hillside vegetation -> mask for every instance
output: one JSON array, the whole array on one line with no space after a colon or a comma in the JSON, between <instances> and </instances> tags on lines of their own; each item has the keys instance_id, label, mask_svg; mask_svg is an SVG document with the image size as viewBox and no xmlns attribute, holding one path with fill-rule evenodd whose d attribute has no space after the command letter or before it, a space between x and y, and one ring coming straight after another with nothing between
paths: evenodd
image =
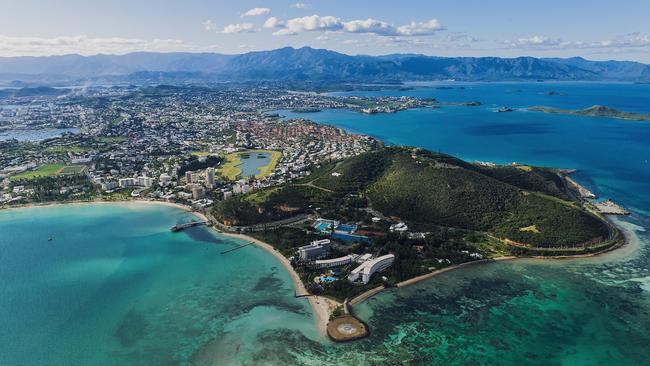
<instances>
[{"instance_id":1,"label":"hillside vegetation","mask_svg":"<svg viewBox=\"0 0 650 366\"><path fill-rule=\"evenodd\" d=\"M524 247L550 248L579 247L604 240L609 237L608 225L569 200L560 177L550 169L522 166L506 166L488 167L471 164L452 157L427 151L401 148L386 148L322 167L314 172L306 181L284 187L260 203L245 202L245 206L254 206L253 211L278 213L279 206L303 212L310 205L326 206L333 205L347 195L359 193L366 197L372 207L387 216L393 216L413 224L433 225L479 231Z\"/></svg>"}]
</instances>

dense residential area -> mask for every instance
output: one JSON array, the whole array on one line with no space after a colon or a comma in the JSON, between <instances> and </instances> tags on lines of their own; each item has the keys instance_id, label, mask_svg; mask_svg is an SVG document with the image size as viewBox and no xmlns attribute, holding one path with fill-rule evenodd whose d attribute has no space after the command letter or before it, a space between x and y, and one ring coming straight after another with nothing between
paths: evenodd
<instances>
[{"instance_id":1,"label":"dense residential area","mask_svg":"<svg viewBox=\"0 0 650 366\"><path fill-rule=\"evenodd\" d=\"M374 139L364 136L349 134L339 129L302 120L283 120L279 115L263 111L310 105L321 108L339 108L344 105L331 98L260 88L241 88L215 89L159 86L138 88L122 87L98 88L61 94L60 89L49 88L25 91L26 96L9 96L2 102L11 107L0 110L0 131L16 131L20 134L59 133L63 135L36 141L8 136L1 141L3 153L0 159L0 178L3 189L0 201L5 204L98 198L115 199L134 197L181 200L186 203L205 205L204 197L212 201L285 182L307 174L310 167L323 161L340 159L367 151L378 143ZM220 174L219 169L227 155L256 149L276 152L262 174ZM60 182L59 192L42 192L42 187Z\"/></svg>"}]
</instances>

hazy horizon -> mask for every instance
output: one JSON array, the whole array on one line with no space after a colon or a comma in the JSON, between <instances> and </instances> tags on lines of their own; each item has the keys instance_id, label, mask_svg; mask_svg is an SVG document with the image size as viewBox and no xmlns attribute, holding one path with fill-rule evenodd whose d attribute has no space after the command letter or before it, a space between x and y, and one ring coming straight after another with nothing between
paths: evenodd
<instances>
[{"instance_id":1,"label":"hazy horizon","mask_svg":"<svg viewBox=\"0 0 650 366\"><path fill-rule=\"evenodd\" d=\"M236 56L250 53L275 51L284 48L291 48L295 49L308 48L329 51L349 56L361 56L378 57L394 55L405 55L409 54L428 57L457 58L465 57L472 58L502 58L506 59L531 57L543 59L548 58L560 58L564 59L577 58L582 58L589 61L601 61L638 62L643 64L650 65L650 62L645 62L632 60L616 59L603 59L601 60L577 55L573 56L570 55L558 57L535 56L530 54L525 54L509 56L499 56L491 54L472 56L448 55L429 54L414 52L397 52L373 55L368 53L348 53L326 48L316 47L307 45L299 47L288 46L250 51L245 51L230 53L226 52L208 51L152 51L148 50L138 51L133 51L122 53L102 53L88 54L72 53L48 55L30 55L8 56L0 56L0 59L5 58L34 57L34 58L47 57L53 57L78 56L83 57L106 56L122 56L141 53L148 54L212 54L228 56Z\"/></svg>"},{"instance_id":2,"label":"hazy horizon","mask_svg":"<svg viewBox=\"0 0 650 366\"><path fill-rule=\"evenodd\" d=\"M133 2L121 0L105 3L76 0L64 0L54 4L43 0L28 0L5 7L0 14L0 57L23 56L121 54L146 51L155 52L202 52L232 54L274 49L290 46L297 48L307 46L354 55L381 55L399 53L412 53L445 57L581 57L591 60L626 60L650 63L650 25L644 18L650 11L650 3L637 0L614 1L599 0L584 4L556 0L524 6L511 0L486 3L476 0L470 0L459 3L408 1L397 7L390 1L313 1L297 2L293 0L228 2L224 1L190 0L183 3L166 3L162 5L152 0Z\"/></svg>"}]
</instances>

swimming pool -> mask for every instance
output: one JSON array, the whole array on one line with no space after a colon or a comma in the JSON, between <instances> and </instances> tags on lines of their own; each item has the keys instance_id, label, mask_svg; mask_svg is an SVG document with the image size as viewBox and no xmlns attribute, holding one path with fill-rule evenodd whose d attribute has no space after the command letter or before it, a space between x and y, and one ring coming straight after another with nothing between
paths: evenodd
<instances>
[{"instance_id":1,"label":"swimming pool","mask_svg":"<svg viewBox=\"0 0 650 366\"><path fill-rule=\"evenodd\" d=\"M335 281L338 280L336 277L328 276L321 276L320 279L320 281L326 283L330 283Z\"/></svg>"},{"instance_id":2,"label":"swimming pool","mask_svg":"<svg viewBox=\"0 0 650 366\"><path fill-rule=\"evenodd\" d=\"M320 231L328 231L331 226L331 224L323 222L316 224L315 229L316 229Z\"/></svg>"}]
</instances>

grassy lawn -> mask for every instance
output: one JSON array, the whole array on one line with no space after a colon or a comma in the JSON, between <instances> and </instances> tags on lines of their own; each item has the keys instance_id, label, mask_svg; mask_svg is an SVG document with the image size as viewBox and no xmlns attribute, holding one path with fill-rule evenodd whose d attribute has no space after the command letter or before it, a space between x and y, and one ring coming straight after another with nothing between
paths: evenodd
<instances>
[{"instance_id":1,"label":"grassy lawn","mask_svg":"<svg viewBox=\"0 0 650 366\"><path fill-rule=\"evenodd\" d=\"M126 188L116 191L112 192L106 196L105 195L105 199L110 200L126 200L131 198L131 193L134 189L130 188Z\"/></svg>"},{"instance_id":2,"label":"grassy lawn","mask_svg":"<svg viewBox=\"0 0 650 366\"><path fill-rule=\"evenodd\" d=\"M126 137L120 136L117 136L113 137L99 137L95 139L101 142L109 142L107 143L116 142L122 142L126 140Z\"/></svg>"},{"instance_id":3,"label":"grassy lawn","mask_svg":"<svg viewBox=\"0 0 650 366\"><path fill-rule=\"evenodd\" d=\"M46 149L48 152L57 153L66 153L70 152L75 153L80 153L85 152L91 150L88 148L77 146L53 146Z\"/></svg>"},{"instance_id":4,"label":"grassy lawn","mask_svg":"<svg viewBox=\"0 0 650 366\"><path fill-rule=\"evenodd\" d=\"M191 154L191 155L199 157L205 157L213 155L217 155L207 151L193 151Z\"/></svg>"},{"instance_id":5,"label":"grassy lawn","mask_svg":"<svg viewBox=\"0 0 650 366\"><path fill-rule=\"evenodd\" d=\"M80 174L84 172L86 168L86 166L82 165L67 165L69 166L64 166L59 173L59 174L64 175L71 175Z\"/></svg>"},{"instance_id":6,"label":"grassy lawn","mask_svg":"<svg viewBox=\"0 0 650 366\"><path fill-rule=\"evenodd\" d=\"M53 164L48 164L40 166L38 169L31 171L26 171L11 177L10 178L11 181L24 180L28 180L43 177L47 177L57 175L62 168L64 168L64 164L60 163Z\"/></svg>"},{"instance_id":7,"label":"grassy lawn","mask_svg":"<svg viewBox=\"0 0 650 366\"><path fill-rule=\"evenodd\" d=\"M241 158L239 157L243 154L249 154L253 155L255 154L266 153L270 154L270 163L260 168L259 167L260 173L255 176L256 179L260 179L270 174L276 167L279 160L282 155L280 151L264 150L247 150L229 154L225 158L226 162L218 169L218 173L229 180L236 180L241 173L241 169L238 167L241 163Z\"/></svg>"}]
</instances>

